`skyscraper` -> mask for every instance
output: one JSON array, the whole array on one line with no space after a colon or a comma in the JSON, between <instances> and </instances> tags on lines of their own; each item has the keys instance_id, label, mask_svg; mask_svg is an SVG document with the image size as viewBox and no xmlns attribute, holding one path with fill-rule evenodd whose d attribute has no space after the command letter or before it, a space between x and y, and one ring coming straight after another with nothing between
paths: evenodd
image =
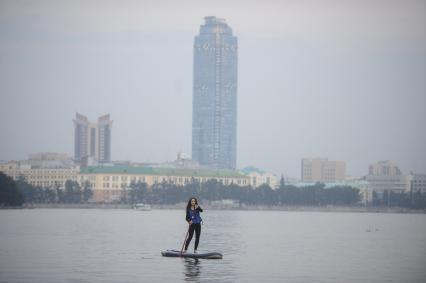
<instances>
[{"instance_id":1,"label":"skyscraper","mask_svg":"<svg viewBox=\"0 0 426 283\"><path fill-rule=\"evenodd\" d=\"M98 147L97 151L98 157L97 159L101 162L106 162L111 161L111 130L112 122L110 119L110 115L108 114L102 116L98 118L97 129Z\"/></svg>"},{"instance_id":2,"label":"skyscraper","mask_svg":"<svg viewBox=\"0 0 426 283\"><path fill-rule=\"evenodd\" d=\"M101 162L109 162L111 159L111 130L112 122L109 114L99 117L97 124L89 122L87 117L76 112L76 119L74 120L75 136L74 156L75 160L80 161L86 157L92 157Z\"/></svg>"},{"instance_id":3,"label":"skyscraper","mask_svg":"<svg viewBox=\"0 0 426 283\"><path fill-rule=\"evenodd\" d=\"M192 137L192 158L201 164L217 168L236 169L236 144L237 122L237 61L238 55L237 37L232 35L232 30L223 19L212 17L205 17L205 24L200 27L200 34L195 37L194 48L193 106Z\"/></svg>"}]
</instances>

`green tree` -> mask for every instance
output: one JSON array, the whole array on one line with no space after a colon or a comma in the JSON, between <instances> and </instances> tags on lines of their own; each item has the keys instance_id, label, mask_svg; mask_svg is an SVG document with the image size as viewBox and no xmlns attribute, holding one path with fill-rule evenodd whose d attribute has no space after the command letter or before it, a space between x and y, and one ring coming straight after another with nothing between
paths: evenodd
<instances>
[{"instance_id":1,"label":"green tree","mask_svg":"<svg viewBox=\"0 0 426 283\"><path fill-rule=\"evenodd\" d=\"M65 182L64 201L67 203L80 203L82 198L82 193L81 188L77 181L68 180Z\"/></svg>"},{"instance_id":2,"label":"green tree","mask_svg":"<svg viewBox=\"0 0 426 283\"><path fill-rule=\"evenodd\" d=\"M20 206L24 203L24 199L23 194L19 191L15 181L10 177L1 172L0 173L0 206Z\"/></svg>"},{"instance_id":3,"label":"green tree","mask_svg":"<svg viewBox=\"0 0 426 283\"><path fill-rule=\"evenodd\" d=\"M132 182L130 185L130 200L131 204L140 203L140 202L144 202L146 194L147 194L147 184L139 181L138 183Z\"/></svg>"},{"instance_id":4,"label":"green tree","mask_svg":"<svg viewBox=\"0 0 426 283\"><path fill-rule=\"evenodd\" d=\"M35 188L35 187L28 183L26 181L25 177L21 175L22 176L19 176L16 182L17 187L18 189L22 194L25 200L25 202L30 203L36 202L37 196L37 192Z\"/></svg>"},{"instance_id":5,"label":"green tree","mask_svg":"<svg viewBox=\"0 0 426 283\"><path fill-rule=\"evenodd\" d=\"M57 201L56 190L55 188L47 188L45 191L46 198L45 199L44 198L45 202L50 203L55 203Z\"/></svg>"},{"instance_id":6,"label":"green tree","mask_svg":"<svg viewBox=\"0 0 426 283\"><path fill-rule=\"evenodd\" d=\"M93 193L91 185L89 181L85 181L83 185L83 193L82 191L83 200L86 204L91 197L92 197Z\"/></svg>"}]
</instances>

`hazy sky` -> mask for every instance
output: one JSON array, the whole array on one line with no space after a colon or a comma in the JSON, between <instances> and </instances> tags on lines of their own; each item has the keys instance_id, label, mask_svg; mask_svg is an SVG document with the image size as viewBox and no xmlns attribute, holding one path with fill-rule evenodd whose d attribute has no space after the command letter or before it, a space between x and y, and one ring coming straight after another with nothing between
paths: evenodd
<instances>
[{"instance_id":1,"label":"hazy sky","mask_svg":"<svg viewBox=\"0 0 426 283\"><path fill-rule=\"evenodd\" d=\"M159 162L175 159L177 150L191 154L193 40L206 15L225 18L239 40L239 55L237 164L240 168L251 165L280 174L296 177L300 175L300 159L304 157L322 157L346 161L348 174L359 176L366 174L370 163L385 159L395 160L404 172L426 173L426 1L300 0L284 1L39 1L0 1L0 160L25 159L29 153L51 151L73 154L74 130L72 120L77 112L87 115L91 121L108 112L114 121L112 132L112 159Z\"/></svg>"}]
</instances>

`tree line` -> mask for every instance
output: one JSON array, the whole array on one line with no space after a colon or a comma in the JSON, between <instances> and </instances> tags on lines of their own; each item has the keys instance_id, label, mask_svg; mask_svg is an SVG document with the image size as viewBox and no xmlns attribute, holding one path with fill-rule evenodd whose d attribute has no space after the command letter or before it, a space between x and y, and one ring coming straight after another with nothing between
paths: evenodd
<instances>
[{"instance_id":1,"label":"tree line","mask_svg":"<svg viewBox=\"0 0 426 283\"><path fill-rule=\"evenodd\" d=\"M317 183L309 186L301 187L285 184L284 179L281 178L279 189L273 189L266 184L253 188L249 186L239 186L234 184L226 185L216 180L210 180L204 183L200 183L194 180L184 186L166 182L155 184L150 187L145 183L131 183L130 188L123 188L122 195L120 202L132 204L142 202L153 204L173 204L187 202L189 198L195 196L203 201L232 200L242 205L292 206L325 206L329 205L340 206L361 206L360 202L361 198L359 189L349 186L335 186L327 189L323 183ZM376 207L397 207L417 209L426 209L426 194L419 191L415 192L408 192L398 193L385 191L380 195L373 191L373 200L366 205Z\"/></svg>"},{"instance_id":2,"label":"tree line","mask_svg":"<svg viewBox=\"0 0 426 283\"><path fill-rule=\"evenodd\" d=\"M122 189L121 197L117 202L128 204L133 204L142 202L152 204L175 204L185 202L191 197L195 196L204 202L223 200L232 200L241 205L291 206L324 206L328 205L343 206L360 206L360 198L359 189L348 186L337 186L326 189L324 184L318 183L303 188L285 184L283 177L278 188L273 189L266 184L253 188L249 186L239 186L234 184L226 185L216 180L212 180L202 183L193 180L187 184L181 185L164 182L149 186L145 183L139 182L132 182L129 187ZM46 188L34 186L26 182L24 178L20 178L16 181L0 171L0 206L19 206L25 203L88 203L93 194L90 184L86 181L82 186L77 181L67 180L64 187ZM417 209L426 209L426 193L412 192L398 193L385 191L381 195L373 191L373 200L367 205L377 207L403 207Z\"/></svg>"},{"instance_id":3,"label":"tree line","mask_svg":"<svg viewBox=\"0 0 426 283\"><path fill-rule=\"evenodd\" d=\"M92 196L93 192L88 182L84 183L82 187L77 181L66 180L64 188L57 186L52 188L46 187L34 186L28 183L23 177L19 177L16 181L10 177L1 172L0 173L0 206L19 206L25 203L87 203Z\"/></svg>"},{"instance_id":4,"label":"tree line","mask_svg":"<svg viewBox=\"0 0 426 283\"><path fill-rule=\"evenodd\" d=\"M373 192L372 202L371 206L388 207L402 207L416 209L426 209L426 194L420 191L410 192L396 192L385 190L382 194L376 193L378 192Z\"/></svg>"},{"instance_id":5,"label":"tree line","mask_svg":"<svg viewBox=\"0 0 426 283\"><path fill-rule=\"evenodd\" d=\"M326 189L324 184L318 183L314 185L301 188L291 185L286 185L282 183L279 188L274 190L269 185L264 184L254 189L250 186L239 186L234 184L226 185L216 180L212 180L202 183L193 180L193 181L183 186L165 182L152 185L150 189L144 182L132 183L129 188L123 188L121 202L133 204L140 202L144 202L152 204L174 204L188 201L189 198L195 196L204 201L215 201L227 199L236 201L241 205L265 205L270 206L293 205L316 206L332 205L347 206L351 206L358 205L360 200L359 189L347 186L337 186L332 188Z\"/></svg>"}]
</instances>

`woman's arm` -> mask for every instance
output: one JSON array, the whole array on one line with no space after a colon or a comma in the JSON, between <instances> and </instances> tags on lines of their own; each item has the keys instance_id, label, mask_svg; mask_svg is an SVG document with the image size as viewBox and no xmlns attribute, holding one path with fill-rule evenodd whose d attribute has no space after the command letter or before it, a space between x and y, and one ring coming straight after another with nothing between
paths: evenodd
<instances>
[{"instance_id":1,"label":"woman's arm","mask_svg":"<svg viewBox=\"0 0 426 283\"><path fill-rule=\"evenodd\" d=\"M192 220L191 219L188 209L186 212L186 220L188 223Z\"/></svg>"},{"instance_id":2,"label":"woman's arm","mask_svg":"<svg viewBox=\"0 0 426 283\"><path fill-rule=\"evenodd\" d=\"M199 212L203 212L203 209L199 206L198 205L197 209Z\"/></svg>"}]
</instances>

